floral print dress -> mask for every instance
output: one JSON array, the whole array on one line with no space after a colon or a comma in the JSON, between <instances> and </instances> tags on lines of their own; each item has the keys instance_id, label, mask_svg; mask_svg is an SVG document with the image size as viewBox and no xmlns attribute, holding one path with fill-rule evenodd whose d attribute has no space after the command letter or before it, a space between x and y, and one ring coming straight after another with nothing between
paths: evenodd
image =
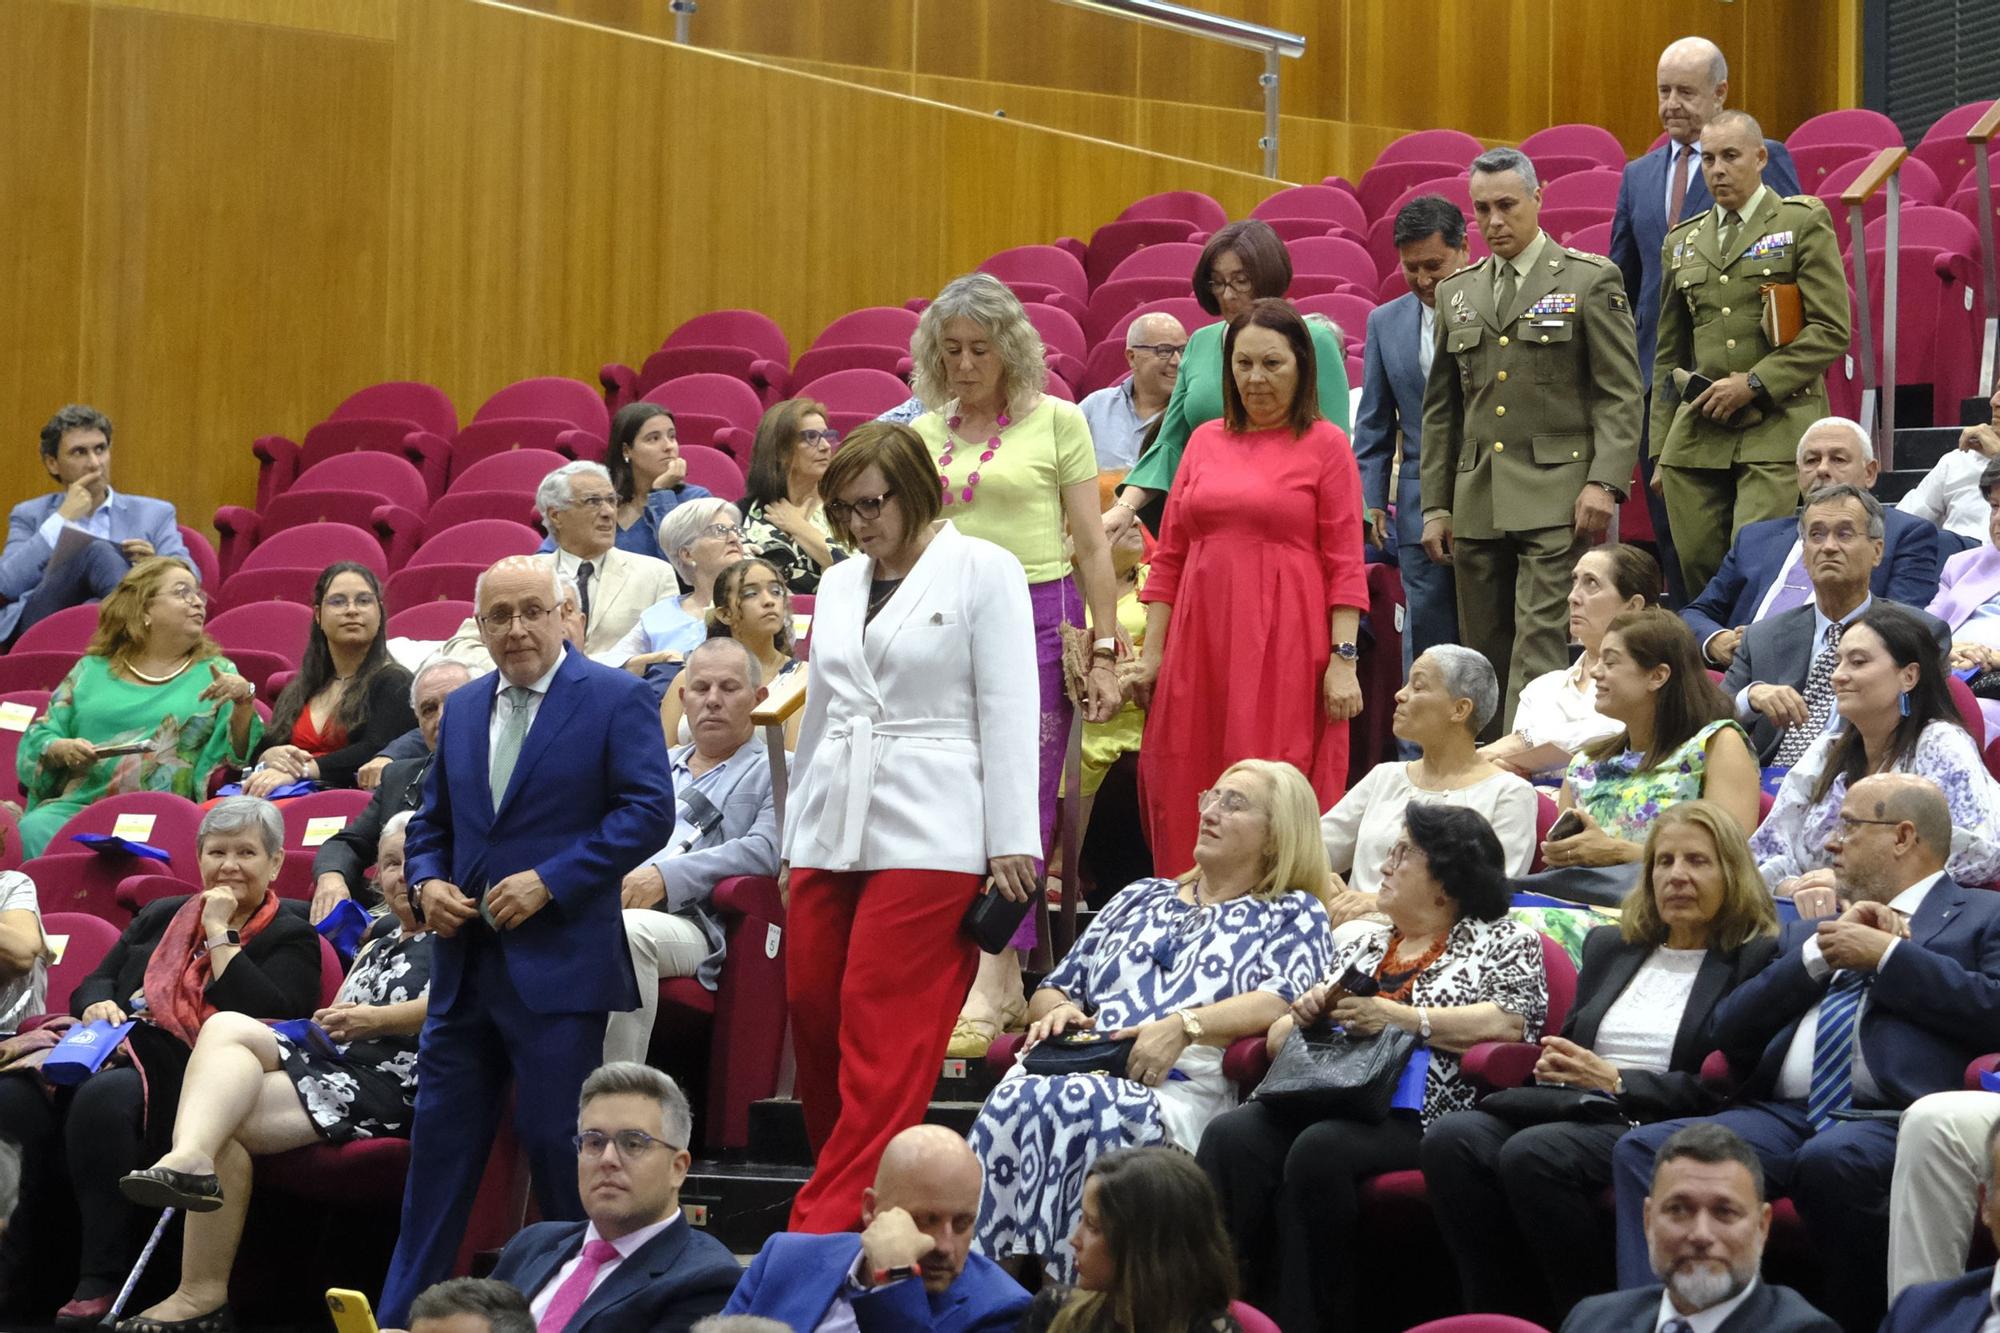
<instances>
[{"instance_id":1,"label":"floral print dress","mask_svg":"<svg viewBox=\"0 0 2000 1333\"><path fill-rule=\"evenodd\" d=\"M290 1078L317 1132L330 1143L382 1137L408 1137L414 1103L418 1039L415 1035L374 1038L342 1045L338 1059L297 1043L277 1033L282 1071ZM362 946L335 1002L386 1006L426 995L431 977L433 935L426 931L409 937L389 918L388 927Z\"/></svg>"},{"instance_id":2,"label":"floral print dress","mask_svg":"<svg viewBox=\"0 0 2000 1333\"><path fill-rule=\"evenodd\" d=\"M1652 821L1663 810L1678 802L1700 798L1704 789L1707 747L1719 730L1734 729L1748 745L1748 736L1733 718L1709 723L1652 769L1639 769L1645 754L1629 749L1599 761L1580 753L1568 766L1566 779L1577 804L1589 813L1607 835L1643 844Z\"/></svg>"}]
</instances>

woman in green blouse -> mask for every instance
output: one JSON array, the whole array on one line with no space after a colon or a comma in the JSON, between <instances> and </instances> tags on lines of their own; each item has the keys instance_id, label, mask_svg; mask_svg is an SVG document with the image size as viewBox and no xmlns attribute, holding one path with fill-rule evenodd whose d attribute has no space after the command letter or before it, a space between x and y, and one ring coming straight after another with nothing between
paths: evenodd
<instances>
[{"instance_id":1,"label":"woman in green blouse","mask_svg":"<svg viewBox=\"0 0 2000 1333\"><path fill-rule=\"evenodd\" d=\"M1188 340L1179 376L1163 412L1157 439L1129 471L1103 519L1106 535L1113 541L1137 520L1138 511L1171 489L1187 440L1196 427L1223 416L1223 336L1229 323L1263 297L1284 298L1292 280L1292 266L1284 243L1268 225L1255 219L1232 223L1218 230L1206 244L1192 276L1193 296L1205 311L1221 316L1219 321L1194 332ZM1321 414L1345 432L1349 424L1349 390L1344 349L1340 335L1327 321L1307 319L1318 366L1318 398Z\"/></svg>"},{"instance_id":2,"label":"woman in green blouse","mask_svg":"<svg viewBox=\"0 0 2000 1333\"><path fill-rule=\"evenodd\" d=\"M139 561L101 605L98 629L87 651L54 692L46 715L27 730L17 753L18 772L30 800L20 824L26 855L38 856L64 823L95 800L135 790L166 791L199 801L217 767L244 764L263 729L253 707L254 689L204 633L206 598L189 566L174 558L152 557ZM137 752L100 753L140 744Z\"/></svg>"}]
</instances>

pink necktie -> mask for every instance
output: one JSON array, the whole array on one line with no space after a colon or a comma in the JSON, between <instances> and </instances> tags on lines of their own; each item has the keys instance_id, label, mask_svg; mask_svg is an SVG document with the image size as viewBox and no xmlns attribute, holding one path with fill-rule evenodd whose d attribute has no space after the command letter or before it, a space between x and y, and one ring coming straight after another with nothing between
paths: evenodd
<instances>
[{"instance_id":1,"label":"pink necktie","mask_svg":"<svg viewBox=\"0 0 2000 1333\"><path fill-rule=\"evenodd\" d=\"M1670 161L1671 176L1667 226L1670 230L1678 224L1684 203L1688 184L1686 172L1682 158L1692 150L1686 146L1677 143L1673 145Z\"/></svg>"},{"instance_id":2,"label":"pink necktie","mask_svg":"<svg viewBox=\"0 0 2000 1333\"><path fill-rule=\"evenodd\" d=\"M620 1255L614 1244L600 1239L593 1239L584 1246L580 1262L558 1289L538 1324L538 1333L561 1333L586 1301L599 1271L607 1263L618 1261Z\"/></svg>"}]
</instances>

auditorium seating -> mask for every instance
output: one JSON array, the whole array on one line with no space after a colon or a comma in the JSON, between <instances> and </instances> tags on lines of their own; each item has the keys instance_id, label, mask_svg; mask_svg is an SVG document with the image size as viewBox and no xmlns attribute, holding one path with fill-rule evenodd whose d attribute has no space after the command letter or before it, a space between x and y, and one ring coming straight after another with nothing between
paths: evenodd
<instances>
[{"instance_id":1,"label":"auditorium seating","mask_svg":"<svg viewBox=\"0 0 2000 1333\"><path fill-rule=\"evenodd\" d=\"M422 602L394 612L389 619L387 627L388 636L425 641L443 641L455 634L464 621L475 613L472 601L445 601Z\"/></svg>"},{"instance_id":2,"label":"auditorium seating","mask_svg":"<svg viewBox=\"0 0 2000 1333\"><path fill-rule=\"evenodd\" d=\"M98 608L94 603L60 609L32 625L21 633L14 644L15 650L25 653L48 652L68 654L72 659L82 654L89 644L99 622Z\"/></svg>"},{"instance_id":3,"label":"auditorium seating","mask_svg":"<svg viewBox=\"0 0 2000 1333\"><path fill-rule=\"evenodd\" d=\"M372 533L341 523L311 523L277 532L250 551L237 571L227 578L210 601L211 614L259 600L283 600L309 604L317 579L328 564L338 561L353 561L367 566L380 580L388 574L388 563L380 542Z\"/></svg>"},{"instance_id":4,"label":"auditorium seating","mask_svg":"<svg viewBox=\"0 0 2000 1333\"><path fill-rule=\"evenodd\" d=\"M1037 302L1062 310L1074 319L1081 319L1089 291L1089 280L1080 261L1073 255L1057 246L1036 244L1013 247L997 253L981 263L978 269L1001 279L1025 302ZM913 307L920 310L925 302L917 302Z\"/></svg>"},{"instance_id":5,"label":"auditorium seating","mask_svg":"<svg viewBox=\"0 0 2000 1333\"><path fill-rule=\"evenodd\" d=\"M370 531L372 512L379 506L393 504L421 513L427 509L431 495L422 473L409 460L377 451L340 454L311 465L257 511L226 505L215 510L213 523L221 538L220 569L225 576L236 571L249 551L263 538L278 531L310 523L341 522Z\"/></svg>"},{"instance_id":6,"label":"auditorium seating","mask_svg":"<svg viewBox=\"0 0 2000 1333\"><path fill-rule=\"evenodd\" d=\"M792 368L790 384L795 387L842 370L868 369L900 374L909 358L911 337L915 331L919 316L895 305L860 309L840 316L826 326Z\"/></svg>"},{"instance_id":7,"label":"auditorium seating","mask_svg":"<svg viewBox=\"0 0 2000 1333\"><path fill-rule=\"evenodd\" d=\"M48 689L18 689L0 693L0 798L10 799L20 803L25 802L25 791L19 780L16 758L21 741L28 726L45 713L51 694Z\"/></svg>"},{"instance_id":8,"label":"auditorium seating","mask_svg":"<svg viewBox=\"0 0 2000 1333\"><path fill-rule=\"evenodd\" d=\"M444 444L458 430L458 413L448 397L431 385L410 381L397 381L368 386L349 396L322 421L308 430L301 445L277 434L258 438L251 447L259 463L257 502L260 511L289 486L300 471L337 454L370 450L406 457L417 464L435 494L445 480Z\"/></svg>"},{"instance_id":9,"label":"auditorium seating","mask_svg":"<svg viewBox=\"0 0 2000 1333\"><path fill-rule=\"evenodd\" d=\"M527 524L494 518L472 518L428 537L387 582L385 593L389 606L406 609L422 602L437 600L472 601L478 575L495 561L506 556L533 553L541 543L541 534Z\"/></svg>"},{"instance_id":10,"label":"auditorium seating","mask_svg":"<svg viewBox=\"0 0 2000 1333\"><path fill-rule=\"evenodd\" d=\"M67 1014L73 991L97 966L118 942L120 928L102 916L83 912L43 910L42 928L47 936L64 938L66 942L61 958L47 971L47 989L43 1012L47 1014Z\"/></svg>"},{"instance_id":11,"label":"auditorium seating","mask_svg":"<svg viewBox=\"0 0 2000 1333\"><path fill-rule=\"evenodd\" d=\"M602 460L609 431L609 416L601 396L581 382L557 376L545 376L520 381L497 392L483 403L472 420L452 438L449 455L452 476L480 460L507 451L524 448L548 449L570 458Z\"/></svg>"},{"instance_id":12,"label":"auditorium seating","mask_svg":"<svg viewBox=\"0 0 2000 1333\"><path fill-rule=\"evenodd\" d=\"M682 457L687 467L686 481L704 488L717 497L736 503L742 499L746 471L722 450L697 446L689 446L682 449Z\"/></svg>"},{"instance_id":13,"label":"auditorium seating","mask_svg":"<svg viewBox=\"0 0 2000 1333\"><path fill-rule=\"evenodd\" d=\"M713 373L697 373L668 380L646 391L641 401L660 405L673 414L677 438L682 447L714 447L744 466L748 464L757 426L766 405L741 379Z\"/></svg>"},{"instance_id":14,"label":"auditorium seating","mask_svg":"<svg viewBox=\"0 0 2000 1333\"><path fill-rule=\"evenodd\" d=\"M599 371L607 406L612 411L643 396L655 386L670 379L697 373L719 373L741 379L754 391L769 398L775 391L779 397L789 377L790 346L782 330L770 318L754 310L731 309L709 312L687 320L670 333L636 372L621 364L607 363Z\"/></svg>"},{"instance_id":15,"label":"auditorium seating","mask_svg":"<svg viewBox=\"0 0 2000 1333\"><path fill-rule=\"evenodd\" d=\"M1944 190L1953 190L1962 185L1977 185L1973 148L1966 140L1965 135L1993 104L1988 100L1959 106L1939 117L1925 133L1911 155L1929 167Z\"/></svg>"},{"instance_id":16,"label":"auditorium seating","mask_svg":"<svg viewBox=\"0 0 2000 1333\"><path fill-rule=\"evenodd\" d=\"M828 425L844 437L857 427L908 400L909 387L895 375L877 369L857 368L837 371L796 387L793 396L815 399L827 405Z\"/></svg>"},{"instance_id":17,"label":"auditorium seating","mask_svg":"<svg viewBox=\"0 0 2000 1333\"><path fill-rule=\"evenodd\" d=\"M1184 220L1199 229L1213 231L1229 222L1227 211L1211 196L1197 191L1170 191L1144 197L1127 206L1119 215L1118 221L1153 219Z\"/></svg>"},{"instance_id":18,"label":"auditorium seating","mask_svg":"<svg viewBox=\"0 0 2000 1333\"><path fill-rule=\"evenodd\" d=\"M196 839L201 813L196 804L167 792L131 792L106 797L86 807L62 825L41 855L27 861L21 870L35 881L42 911L81 911L119 922L126 915L116 901L118 883L133 875L167 873L190 884L198 882ZM150 816L152 822L143 834L129 826L123 837L161 849L171 857L167 863L140 856L89 850L73 840L77 833L112 835L125 815L141 821Z\"/></svg>"}]
</instances>

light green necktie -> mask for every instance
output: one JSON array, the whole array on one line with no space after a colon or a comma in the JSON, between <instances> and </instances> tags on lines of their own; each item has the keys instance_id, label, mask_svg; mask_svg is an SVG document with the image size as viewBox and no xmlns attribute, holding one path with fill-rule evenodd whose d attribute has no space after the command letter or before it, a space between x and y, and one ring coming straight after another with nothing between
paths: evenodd
<instances>
[{"instance_id":1,"label":"light green necktie","mask_svg":"<svg viewBox=\"0 0 2000 1333\"><path fill-rule=\"evenodd\" d=\"M490 768L489 783L496 812L502 802L520 755L530 723L529 705L535 693L526 687L510 686L501 691L509 710L503 723Z\"/></svg>"},{"instance_id":2,"label":"light green necktie","mask_svg":"<svg viewBox=\"0 0 2000 1333\"><path fill-rule=\"evenodd\" d=\"M1495 314L1502 320L1507 318L1517 290L1518 276L1514 265L1507 261L1499 261L1495 280Z\"/></svg>"}]
</instances>

